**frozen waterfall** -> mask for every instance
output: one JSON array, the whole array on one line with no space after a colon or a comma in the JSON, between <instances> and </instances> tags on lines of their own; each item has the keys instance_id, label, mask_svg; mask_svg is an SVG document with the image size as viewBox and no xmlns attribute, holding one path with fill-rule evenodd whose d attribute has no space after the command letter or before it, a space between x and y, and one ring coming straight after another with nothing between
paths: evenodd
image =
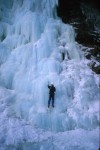
<instances>
[{"instance_id":1,"label":"frozen waterfall","mask_svg":"<svg viewBox=\"0 0 100 150\"><path fill-rule=\"evenodd\" d=\"M0 131L1 135L0 140L1 145L7 145L14 144L20 141L24 137L36 140L35 137L38 138L34 130L42 129L46 132L52 132L56 133L61 132L74 130L74 132L79 129L86 130L95 130L97 137L97 141L98 141L99 114L99 88L98 81L99 77L95 74L91 70L88 65L90 60L86 60L82 51L82 46L78 44L75 40L75 33L73 28L71 25L62 23L62 21L57 17L56 8L58 4L58 0L1 0L0 3ZM56 88L55 103L55 108L48 112L47 111L49 92L48 86L53 82ZM27 121L28 126L23 128L22 130L22 126L26 125ZM26 134L27 130L31 132ZM64 61L62 56L64 53ZM14 137L13 132L16 132ZM34 137L30 134L34 134ZM95 144L98 146L98 142ZM95 150L90 148L89 150ZM39 148L36 147L34 150Z\"/></svg>"}]
</instances>

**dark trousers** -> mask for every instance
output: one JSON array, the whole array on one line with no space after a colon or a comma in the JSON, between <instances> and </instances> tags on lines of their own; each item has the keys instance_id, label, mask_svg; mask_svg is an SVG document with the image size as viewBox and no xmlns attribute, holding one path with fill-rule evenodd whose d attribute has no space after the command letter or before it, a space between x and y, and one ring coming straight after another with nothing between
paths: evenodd
<instances>
[{"instance_id":1,"label":"dark trousers","mask_svg":"<svg viewBox=\"0 0 100 150\"><path fill-rule=\"evenodd\" d=\"M54 107L54 95L51 95L49 94L48 106L49 108L50 104L51 100L52 100L52 107Z\"/></svg>"}]
</instances>

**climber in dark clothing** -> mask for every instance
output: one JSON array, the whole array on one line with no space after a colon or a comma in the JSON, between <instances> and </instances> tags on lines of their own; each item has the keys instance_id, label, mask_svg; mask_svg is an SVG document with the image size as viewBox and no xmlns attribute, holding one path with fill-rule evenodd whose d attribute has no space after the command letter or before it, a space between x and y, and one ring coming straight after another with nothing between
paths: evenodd
<instances>
[{"instance_id":1,"label":"climber in dark clothing","mask_svg":"<svg viewBox=\"0 0 100 150\"><path fill-rule=\"evenodd\" d=\"M56 89L52 83L50 87L48 84L49 92L49 94L48 107L49 108L51 100L52 98L52 107L54 107L54 98Z\"/></svg>"}]
</instances>

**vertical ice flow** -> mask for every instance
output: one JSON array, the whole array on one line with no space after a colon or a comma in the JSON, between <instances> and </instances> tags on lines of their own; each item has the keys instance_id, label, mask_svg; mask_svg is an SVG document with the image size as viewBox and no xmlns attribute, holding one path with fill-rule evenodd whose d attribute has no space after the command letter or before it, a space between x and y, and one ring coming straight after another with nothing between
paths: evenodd
<instances>
[{"instance_id":1,"label":"vertical ice flow","mask_svg":"<svg viewBox=\"0 0 100 150\"><path fill-rule=\"evenodd\" d=\"M1 9L0 18L1 22L0 27L0 86L15 91L15 96L11 98L12 104L11 110L13 110L15 116L20 117L26 119L35 127L42 128L46 130L50 130L51 126L54 131L59 131L72 130L78 128L92 129L98 127L98 98L99 94L98 87L95 80L95 76L89 68L87 64L88 62L84 57L79 44L75 40L75 33L73 27L67 24L62 23L62 21L57 17L56 8L58 4L57 0L17 0L1 1L0 4ZM55 104L55 108L51 110L51 113L47 113L47 107L49 91L48 90L48 86L52 81L56 87ZM64 61L63 58L63 52L64 54ZM52 115L52 118L49 116Z\"/></svg>"}]
</instances>

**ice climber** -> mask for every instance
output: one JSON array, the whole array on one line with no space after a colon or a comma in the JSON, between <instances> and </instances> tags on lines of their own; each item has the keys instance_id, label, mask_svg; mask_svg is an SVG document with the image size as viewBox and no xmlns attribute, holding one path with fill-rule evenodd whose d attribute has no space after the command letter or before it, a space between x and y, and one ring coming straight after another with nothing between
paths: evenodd
<instances>
[{"instance_id":1,"label":"ice climber","mask_svg":"<svg viewBox=\"0 0 100 150\"><path fill-rule=\"evenodd\" d=\"M48 84L49 92L49 94L48 107L49 108L51 100L52 100L52 107L54 107L54 100L56 88L54 86L52 82L50 87Z\"/></svg>"}]
</instances>

